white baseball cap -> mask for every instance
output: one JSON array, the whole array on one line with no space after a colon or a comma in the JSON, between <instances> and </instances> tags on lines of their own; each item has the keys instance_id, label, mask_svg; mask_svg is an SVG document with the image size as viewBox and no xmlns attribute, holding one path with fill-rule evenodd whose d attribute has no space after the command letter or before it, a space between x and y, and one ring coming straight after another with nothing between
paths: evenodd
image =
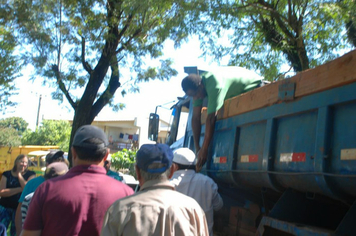
<instances>
[{"instance_id":1,"label":"white baseball cap","mask_svg":"<svg viewBox=\"0 0 356 236\"><path fill-rule=\"evenodd\" d=\"M178 148L180 149L176 149L173 153L173 162L176 163L183 165L195 165L195 153L188 148Z\"/></svg>"}]
</instances>

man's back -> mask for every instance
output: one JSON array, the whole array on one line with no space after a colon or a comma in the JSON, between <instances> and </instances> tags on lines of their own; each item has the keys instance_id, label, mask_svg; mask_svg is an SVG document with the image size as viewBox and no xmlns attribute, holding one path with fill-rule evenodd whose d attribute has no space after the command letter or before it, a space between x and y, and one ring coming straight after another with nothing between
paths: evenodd
<instances>
[{"instance_id":1,"label":"man's back","mask_svg":"<svg viewBox=\"0 0 356 236\"><path fill-rule=\"evenodd\" d=\"M103 224L103 229L101 235L141 235L160 235L164 236L175 235L208 235L204 213L198 203L193 199L174 190L169 181L162 182L151 180L144 184L139 192L129 197L120 200L116 202L109 208Z\"/></svg>"},{"instance_id":2,"label":"man's back","mask_svg":"<svg viewBox=\"0 0 356 236\"><path fill-rule=\"evenodd\" d=\"M204 85L207 93L208 99L208 114L216 111L220 109L223 105L225 100L236 96L251 90L257 87L261 84L263 78L254 72L240 67L218 67L218 68L202 74L202 82Z\"/></svg>"},{"instance_id":3,"label":"man's back","mask_svg":"<svg viewBox=\"0 0 356 236\"><path fill-rule=\"evenodd\" d=\"M191 197L197 201L204 211L205 213L209 228L210 235L212 235L213 219L213 212L218 210L222 208L223 204L222 199L218 193L218 188L215 182L210 178L202 174L197 173L193 170L178 170L172 175L171 182L175 187L177 191L190 197Z\"/></svg>"},{"instance_id":4,"label":"man's back","mask_svg":"<svg viewBox=\"0 0 356 236\"><path fill-rule=\"evenodd\" d=\"M106 211L111 204L118 199L133 194L133 190L126 185L106 175L105 169L96 165L81 165L73 167L66 175L45 182L37 189L33 197L24 226L25 230L42 230L42 235L99 235L103 219ZM40 221L35 219L41 219Z\"/></svg>"}]
</instances>

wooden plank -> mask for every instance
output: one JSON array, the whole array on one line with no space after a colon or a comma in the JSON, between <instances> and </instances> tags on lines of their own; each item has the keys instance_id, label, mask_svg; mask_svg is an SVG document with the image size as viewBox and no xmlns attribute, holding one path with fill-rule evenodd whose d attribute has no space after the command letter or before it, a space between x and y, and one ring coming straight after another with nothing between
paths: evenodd
<instances>
[{"instance_id":1,"label":"wooden plank","mask_svg":"<svg viewBox=\"0 0 356 236\"><path fill-rule=\"evenodd\" d=\"M271 105L283 102L278 98L279 86L285 83L296 83L295 92L295 98L299 98L311 94L352 83L356 82L356 49L343 56L325 64L309 70L301 72L290 78L269 84L225 101L224 106L218 113L218 119L223 119Z\"/></svg>"}]
</instances>

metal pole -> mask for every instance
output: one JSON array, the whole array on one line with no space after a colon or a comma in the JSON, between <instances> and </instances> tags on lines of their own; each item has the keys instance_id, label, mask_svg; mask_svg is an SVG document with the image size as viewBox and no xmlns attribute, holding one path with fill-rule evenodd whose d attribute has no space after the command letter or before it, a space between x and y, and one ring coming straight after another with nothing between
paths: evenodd
<instances>
[{"instance_id":1,"label":"metal pole","mask_svg":"<svg viewBox=\"0 0 356 236\"><path fill-rule=\"evenodd\" d=\"M37 114L36 129L38 129L39 123L39 118L41 103L42 95L40 95L39 98L38 110Z\"/></svg>"}]
</instances>

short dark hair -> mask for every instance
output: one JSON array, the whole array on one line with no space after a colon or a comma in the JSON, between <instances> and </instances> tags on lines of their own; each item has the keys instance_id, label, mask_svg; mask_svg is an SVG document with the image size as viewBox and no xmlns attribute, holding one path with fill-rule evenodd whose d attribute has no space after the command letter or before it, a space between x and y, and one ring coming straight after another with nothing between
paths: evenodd
<instances>
[{"instance_id":1,"label":"short dark hair","mask_svg":"<svg viewBox=\"0 0 356 236\"><path fill-rule=\"evenodd\" d=\"M181 85L184 92L187 93L188 89L189 90L197 91L198 87L200 84L202 79L199 75L195 74L189 74L188 76L183 79Z\"/></svg>"},{"instance_id":2,"label":"short dark hair","mask_svg":"<svg viewBox=\"0 0 356 236\"><path fill-rule=\"evenodd\" d=\"M89 144L88 147L83 147L73 146L73 147L75 150L79 159L89 161L96 161L94 162L100 161L104 158L107 152L107 147L99 147L95 148L96 144L97 145L103 144L103 141L101 139L97 138L91 138L84 141L84 143L90 144L94 144L91 148Z\"/></svg>"},{"instance_id":3,"label":"short dark hair","mask_svg":"<svg viewBox=\"0 0 356 236\"><path fill-rule=\"evenodd\" d=\"M64 156L64 152L62 151L58 151L56 152L50 152L46 157L46 161L48 165L54 162L66 162L66 160Z\"/></svg>"}]
</instances>

